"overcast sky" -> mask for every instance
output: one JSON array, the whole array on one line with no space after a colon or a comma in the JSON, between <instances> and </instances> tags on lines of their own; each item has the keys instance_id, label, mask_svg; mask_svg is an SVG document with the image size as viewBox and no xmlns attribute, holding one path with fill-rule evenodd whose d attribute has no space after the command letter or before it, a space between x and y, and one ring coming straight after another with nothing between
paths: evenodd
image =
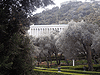
<instances>
[{"instance_id":1,"label":"overcast sky","mask_svg":"<svg viewBox=\"0 0 100 75\"><path fill-rule=\"evenodd\" d=\"M60 5L60 3L67 1L71 1L69 0L52 0L54 1L56 5ZM78 0L76 1L80 1L84 2L86 0Z\"/></svg>"}]
</instances>

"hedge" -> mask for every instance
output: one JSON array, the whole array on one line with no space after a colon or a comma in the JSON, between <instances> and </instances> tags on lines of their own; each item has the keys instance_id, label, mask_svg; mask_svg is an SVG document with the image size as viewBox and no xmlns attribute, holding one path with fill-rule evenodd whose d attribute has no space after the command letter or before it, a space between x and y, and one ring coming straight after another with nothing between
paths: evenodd
<instances>
[{"instance_id":1,"label":"hedge","mask_svg":"<svg viewBox=\"0 0 100 75\"><path fill-rule=\"evenodd\" d=\"M34 69L34 72L39 72L39 73L48 73L49 75L55 75L55 74L63 75L64 74L64 75L86 75L86 74L79 74L79 73L70 73L70 72L58 72L58 71L51 71L51 70L39 70L39 69ZM50 73L50 74L49 73ZM88 75L88 74L87 74Z\"/></svg>"},{"instance_id":2,"label":"hedge","mask_svg":"<svg viewBox=\"0 0 100 75\"><path fill-rule=\"evenodd\" d=\"M93 74L97 75L100 75L100 72L92 71L86 71L78 70L66 69L61 69L62 72L66 72L77 73L90 74L95 75ZM52 71L55 72L53 71L58 71L57 67L56 69L54 68L44 68L36 67L36 69L41 70L45 70Z\"/></svg>"},{"instance_id":3,"label":"hedge","mask_svg":"<svg viewBox=\"0 0 100 75\"><path fill-rule=\"evenodd\" d=\"M78 68L76 69L81 68L83 69L84 66L88 67L88 65L79 65L75 66L61 66L62 69L75 69ZM93 67L100 67L100 64L96 64L98 65L93 65Z\"/></svg>"},{"instance_id":4,"label":"hedge","mask_svg":"<svg viewBox=\"0 0 100 75\"><path fill-rule=\"evenodd\" d=\"M61 71L66 72L78 73L89 74L96 75L100 75L100 72L90 71L85 71L77 70L65 69L61 69Z\"/></svg>"}]
</instances>

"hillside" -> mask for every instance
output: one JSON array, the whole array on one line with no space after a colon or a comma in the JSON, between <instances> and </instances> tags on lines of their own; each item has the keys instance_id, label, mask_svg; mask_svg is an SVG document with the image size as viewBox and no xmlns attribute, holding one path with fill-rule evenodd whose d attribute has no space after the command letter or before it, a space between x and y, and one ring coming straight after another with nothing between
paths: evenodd
<instances>
[{"instance_id":1,"label":"hillside","mask_svg":"<svg viewBox=\"0 0 100 75\"><path fill-rule=\"evenodd\" d=\"M59 10L59 7L55 7L50 10L46 10L41 13L36 14L35 16L39 17L38 18L38 22L34 23L37 24L42 25L45 24L43 25L54 24L66 24L73 19L73 20L77 22L83 20L89 23L96 23L100 22L100 3L99 5L100 2L95 2L91 3L87 2L84 3L80 2L69 2L71 3L63 4L60 8Z\"/></svg>"}]
</instances>

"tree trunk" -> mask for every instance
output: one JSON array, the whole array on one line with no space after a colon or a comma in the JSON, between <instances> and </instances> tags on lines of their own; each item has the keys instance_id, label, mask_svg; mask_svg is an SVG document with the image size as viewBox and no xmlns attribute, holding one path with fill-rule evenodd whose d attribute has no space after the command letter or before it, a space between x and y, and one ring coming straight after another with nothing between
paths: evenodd
<instances>
[{"instance_id":1,"label":"tree trunk","mask_svg":"<svg viewBox=\"0 0 100 75\"><path fill-rule=\"evenodd\" d=\"M56 52L55 55L57 64L58 66L58 54Z\"/></svg>"},{"instance_id":2,"label":"tree trunk","mask_svg":"<svg viewBox=\"0 0 100 75\"><path fill-rule=\"evenodd\" d=\"M50 64L52 64L52 59L50 55L49 60L50 58Z\"/></svg>"},{"instance_id":3,"label":"tree trunk","mask_svg":"<svg viewBox=\"0 0 100 75\"><path fill-rule=\"evenodd\" d=\"M51 65L52 63L51 53L48 51L49 55L50 63Z\"/></svg>"},{"instance_id":4,"label":"tree trunk","mask_svg":"<svg viewBox=\"0 0 100 75\"><path fill-rule=\"evenodd\" d=\"M89 71L93 71L93 67L92 60L91 51L91 47L89 46L86 47L87 51L87 56L88 68Z\"/></svg>"},{"instance_id":5,"label":"tree trunk","mask_svg":"<svg viewBox=\"0 0 100 75\"><path fill-rule=\"evenodd\" d=\"M51 63L49 64L52 64L52 59L50 55L50 61Z\"/></svg>"},{"instance_id":6,"label":"tree trunk","mask_svg":"<svg viewBox=\"0 0 100 75\"><path fill-rule=\"evenodd\" d=\"M60 62L62 58L62 52L59 58L59 62L58 65L60 65Z\"/></svg>"},{"instance_id":7,"label":"tree trunk","mask_svg":"<svg viewBox=\"0 0 100 75\"><path fill-rule=\"evenodd\" d=\"M48 56L47 58L46 56L47 67L49 68Z\"/></svg>"},{"instance_id":8,"label":"tree trunk","mask_svg":"<svg viewBox=\"0 0 100 75\"><path fill-rule=\"evenodd\" d=\"M92 57L91 50L92 52L91 48L91 44L90 46L86 46L83 42L83 40L81 40L81 42L83 45L83 46L87 53L87 56L88 68L89 71L93 71L93 66L92 61Z\"/></svg>"},{"instance_id":9,"label":"tree trunk","mask_svg":"<svg viewBox=\"0 0 100 75\"><path fill-rule=\"evenodd\" d=\"M38 65L39 68L39 57L37 57Z\"/></svg>"},{"instance_id":10,"label":"tree trunk","mask_svg":"<svg viewBox=\"0 0 100 75\"><path fill-rule=\"evenodd\" d=\"M66 57L65 56L65 60L67 64L67 66L69 66L69 62L68 62Z\"/></svg>"},{"instance_id":11,"label":"tree trunk","mask_svg":"<svg viewBox=\"0 0 100 75\"><path fill-rule=\"evenodd\" d=\"M40 64L42 62L41 58L41 55L39 55L39 60Z\"/></svg>"},{"instance_id":12,"label":"tree trunk","mask_svg":"<svg viewBox=\"0 0 100 75\"><path fill-rule=\"evenodd\" d=\"M39 62L41 63L42 62L41 57Z\"/></svg>"},{"instance_id":13,"label":"tree trunk","mask_svg":"<svg viewBox=\"0 0 100 75\"><path fill-rule=\"evenodd\" d=\"M43 53L46 58L47 66L49 68L48 56Z\"/></svg>"}]
</instances>

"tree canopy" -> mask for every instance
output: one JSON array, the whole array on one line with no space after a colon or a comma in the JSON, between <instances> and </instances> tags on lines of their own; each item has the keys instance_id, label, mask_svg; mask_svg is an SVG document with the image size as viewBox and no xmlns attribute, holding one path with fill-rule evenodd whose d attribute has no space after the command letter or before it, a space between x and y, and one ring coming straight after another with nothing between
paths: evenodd
<instances>
[{"instance_id":1,"label":"tree canopy","mask_svg":"<svg viewBox=\"0 0 100 75\"><path fill-rule=\"evenodd\" d=\"M26 31L28 28L26 27L29 27L31 21L29 17L28 19L28 15L31 15L31 11L32 13L37 8L47 6L48 4L52 4L53 2L50 0L1 0L0 3L0 75L30 75L30 74L32 75L33 71L32 59L31 55L32 53L32 49L29 49L33 47L31 47L29 38L26 35ZM32 19L34 18L35 21L35 19L34 15Z\"/></svg>"},{"instance_id":2,"label":"tree canopy","mask_svg":"<svg viewBox=\"0 0 100 75\"><path fill-rule=\"evenodd\" d=\"M57 57L59 53L64 55L66 61L69 66L69 64L67 60L68 59L77 59L77 56L82 55L86 56L86 58L88 66L88 70L93 70L93 67L92 58L95 62L95 57L93 55L97 56L98 55L100 54L100 40L99 42L100 38L100 28L98 24L90 24L83 21L79 22L76 22L72 20L72 21L68 23L69 24L65 26L67 27L62 31L61 32L55 31L52 32L54 33L50 32L49 36L48 34L46 34L35 39L33 39L33 42L36 47L38 47L38 49L36 49L36 51L38 55L39 56L46 57L48 62L48 58L50 61L50 54L55 54L56 59L57 61L58 59ZM59 64L58 61L57 62L57 64Z\"/></svg>"},{"instance_id":3,"label":"tree canopy","mask_svg":"<svg viewBox=\"0 0 100 75\"><path fill-rule=\"evenodd\" d=\"M93 25L94 24L88 24L82 21L83 22L77 22L77 23L73 21L72 21L67 24L70 25L66 28L65 29L62 33L61 35L60 33L61 38L60 36L58 40L56 43L56 44L59 48L61 50L64 52L64 56L69 59L73 59L75 57L80 53L82 53L86 55L88 63L89 69L89 70L93 70L92 59L92 54L91 56L92 52L92 48L93 49L97 52L99 53L99 48L98 50L99 46L99 40L98 42L98 45L97 42L96 42L98 38L98 40L100 39L97 37L99 37L100 33L99 34L100 28L97 24ZM99 35L97 36L95 35Z\"/></svg>"}]
</instances>

